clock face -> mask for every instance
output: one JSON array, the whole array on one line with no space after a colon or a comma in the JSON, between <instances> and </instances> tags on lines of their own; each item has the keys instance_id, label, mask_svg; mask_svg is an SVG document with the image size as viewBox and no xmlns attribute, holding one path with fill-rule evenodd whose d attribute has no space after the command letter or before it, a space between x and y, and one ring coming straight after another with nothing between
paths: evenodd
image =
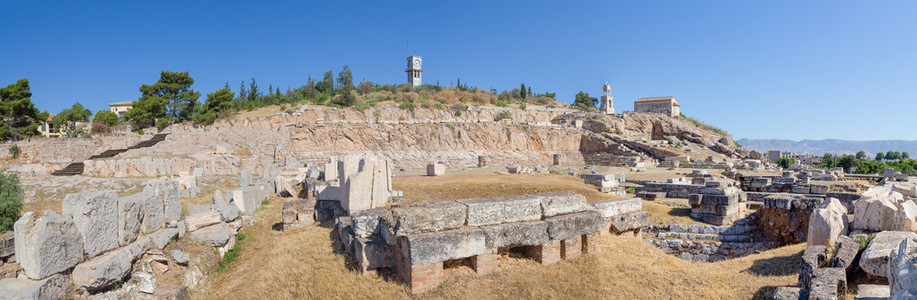
<instances>
[{"instance_id":1,"label":"clock face","mask_svg":"<svg viewBox=\"0 0 917 300\"><path fill-rule=\"evenodd\" d=\"M414 59L413 62L413 64L415 68L419 68L421 63L420 59Z\"/></svg>"}]
</instances>

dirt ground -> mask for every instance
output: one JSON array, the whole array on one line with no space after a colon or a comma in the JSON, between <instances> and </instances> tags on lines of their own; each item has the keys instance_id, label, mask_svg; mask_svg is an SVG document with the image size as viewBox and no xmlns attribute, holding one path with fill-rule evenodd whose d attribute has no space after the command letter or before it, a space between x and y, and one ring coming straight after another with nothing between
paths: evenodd
<instances>
[{"instance_id":1,"label":"dirt ground","mask_svg":"<svg viewBox=\"0 0 917 300\"><path fill-rule=\"evenodd\" d=\"M238 298L244 299L313 298L355 299L427 298L434 299L494 299L517 298L563 299L763 299L770 295L774 287L795 285L799 261L804 244L788 246L741 258L713 263L698 263L686 261L669 255L636 237L607 237L602 239L602 252L564 261L552 266L543 266L531 260L505 257L500 260L500 271L479 277L469 268L460 266L446 270L443 284L433 291L420 295L410 295L403 284L392 278L390 274L362 276L351 268L336 243L330 223L282 232L271 229L280 219L283 199L272 197L270 202L257 212L255 226L242 229L249 236L241 246L240 257L224 272L210 271L206 287L192 293L193 298L204 299ZM572 176L543 174L507 175L498 174L450 175L438 177L395 176L393 186L404 191L409 201L499 196L546 191L564 187L584 194L591 201L607 198ZM666 206L645 202L644 208L657 218L690 219L665 210Z\"/></svg>"}]
</instances>

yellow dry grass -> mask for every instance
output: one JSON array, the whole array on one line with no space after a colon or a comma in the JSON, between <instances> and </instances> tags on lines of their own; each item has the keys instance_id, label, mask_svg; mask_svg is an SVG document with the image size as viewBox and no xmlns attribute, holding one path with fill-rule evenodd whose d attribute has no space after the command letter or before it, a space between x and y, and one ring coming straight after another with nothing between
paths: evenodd
<instances>
[{"instance_id":1,"label":"yellow dry grass","mask_svg":"<svg viewBox=\"0 0 917 300\"><path fill-rule=\"evenodd\" d=\"M635 237L602 237L603 251L547 266L541 265L531 260L505 257L499 261L500 271L480 277L466 266L446 269L442 285L430 292L420 295L410 295L402 283L387 277L376 275L363 276L348 267L347 259L341 254L330 225L314 226L283 232L271 230L279 222L283 199L273 198L256 215L256 225L242 229L251 236L244 242L238 259L226 272L215 274L211 272L206 288L191 294L196 299L287 299L291 298L374 299L434 298L439 299L496 299L519 298L554 299L737 299L766 298L775 286L795 286L799 260L805 244L784 247L737 259L712 263L694 263L671 256ZM440 177L396 176L394 182L395 189L403 189L410 200L452 199L497 196L534 192L522 182L533 182L544 191L553 190L541 184L548 182L590 195L580 180L570 176L554 175L474 175L468 176L450 175ZM644 208L653 214L668 213L662 205L644 202ZM455 189L456 182L481 183L481 188L462 184ZM592 194L590 201L606 196ZM495 184L486 183L496 178L501 179Z\"/></svg>"}]
</instances>

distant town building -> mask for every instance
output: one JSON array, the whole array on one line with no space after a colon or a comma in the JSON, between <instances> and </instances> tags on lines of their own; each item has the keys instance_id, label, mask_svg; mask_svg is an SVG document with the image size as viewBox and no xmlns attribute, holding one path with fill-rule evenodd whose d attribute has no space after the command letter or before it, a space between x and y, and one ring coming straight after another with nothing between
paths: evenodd
<instances>
[{"instance_id":1,"label":"distant town building","mask_svg":"<svg viewBox=\"0 0 917 300\"><path fill-rule=\"evenodd\" d=\"M769 150L766 155L767 159L772 162L777 162L781 156L781 151L777 150Z\"/></svg>"},{"instance_id":2,"label":"distant town building","mask_svg":"<svg viewBox=\"0 0 917 300\"><path fill-rule=\"evenodd\" d=\"M420 56L413 55L408 57L407 58L407 76L408 82L414 87L420 86L422 82L421 80L422 66L422 57Z\"/></svg>"},{"instance_id":3,"label":"distant town building","mask_svg":"<svg viewBox=\"0 0 917 300\"><path fill-rule=\"evenodd\" d=\"M56 130L51 127L53 127L51 123L52 120L55 115L53 114L49 114L48 118L42 122L39 127L39 131L41 136L46 137L59 137L61 134L61 129L59 128Z\"/></svg>"},{"instance_id":4,"label":"distant town building","mask_svg":"<svg viewBox=\"0 0 917 300\"><path fill-rule=\"evenodd\" d=\"M109 104L110 108L110 111L116 114L119 118L123 118L123 116L127 111L131 109L134 102L135 101L124 101L122 102L111 103Z\"/></svg>"},{"instance_id":5,"label":"distant town building","mask_svg":"<svg viewBox=\"0 0 917 300\"><path fill-rule=\"evenodd\" d=\"M656 113L665 115L675 117L680 115L680 106L675 97L670 96L666 97L640 98L634 102L634 112L651 113Z\"/></svg>"}]
</instances>

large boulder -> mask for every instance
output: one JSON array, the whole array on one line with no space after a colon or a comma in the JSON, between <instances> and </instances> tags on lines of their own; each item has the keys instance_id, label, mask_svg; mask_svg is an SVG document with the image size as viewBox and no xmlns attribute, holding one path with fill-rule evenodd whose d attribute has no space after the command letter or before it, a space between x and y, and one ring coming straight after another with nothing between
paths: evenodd
<instances>
[{"instance_id":1,"label":"large boulder","mask_svg":"<svg viewBox=\"0 0 917 300\"><path fill-rule=\"evenodd\" d=\"M118 243L120 247L131 243L135 241L139 234L143 215L143 202L142 193L139 193L118 199Z\"/></svg>"},{"instance_id":2,"label":"large boulder","mask_svg":"<svg viewBox=\"0 0 917 300\"><path fill-rule=\"evenodd\" d=\"M16 259L22 268L26 276L35 279L43 279L56 273L62 272L71 268L81 261L83 257L83 245L81 235L70 218L66 218L51 211L46 211L46 216L38 217L32 212L26 212L14 225Z\"/></svg>"},{"instance_id":3,"label":"large boulder","mask_svg":"<svg viewBox=\"0 0 917 300\"><path fill-rule=\"evenodd\" d=\"M75 286L92 291L96 291L109 287L111 284L124 279L131 272L133 263L139 256L149 250L152 244L150 238L141 238L135 242L126 246L79 264L75 266L72 272L71 277Z\"/></svg>"},{"instance_id":4,"label":"large boulder","mask_svg":"<svg viewBox=\"0 0 917 300\"><path fill-rule=\"evenodd\" d=\"M9 278L0 280L0 299L63 299L71 286L70 277L64 274L56 274L42 280L35 280L15 278Z\"/></svg>"},{"instance_id":5,"label":"large boulder","mask_svg":"<svg viewBox=\"0 0 917 300\"><path fill-rule=\"evenodd\" d=\"M912 299L917 298L917 238L906 238L893 250L889 258L888 267L889 292L892 299Z\"/></svg>"},{"instance_id":6,"label":"large boulder","mask_svg":"<svg viewBox=\"0 0 917 300\"><path fill-rule=\"evenodd\" d=\"M187 217L184 221L187 231L192 232L204 227L223 222L221 215L217 212L213 210L209 210L193 214Z\"/></svg>"},{"instance_id":7,"label":"large boulder","mask_svg":"<svg viewBox=\"0 0 917 300\"><path fill-rule=\"evenodd\" d=\"M201 242L209 246L218 247L225 245L233 235L232 233L232 229L225 223L220 222L188 233L188 236L195 241Z\"/></svg>"},{"instance_id":8,"label":"large boulder","mask_svg":"<svg viewBox=\"0 0 917 300\"><path fill-rule=\"evenodd\" d=\"M817 207L809 217L809 224L807 234L807 246L818 245L828 246L836 243L838 236L847 234L849 221L846 208L836 198L828 198Z\"/></svg>"},{"instance_id":9,"label":"large boulder","mask_svg":"<svg viewBox=\"0 0 917 300\"><path fill-rule=\"evenodd\" d=\"M181 220L181 203L179 198L178 185L176 181L166 180L153 183L154 193L155 197L161 200L163 204L163 208L164 222L167 223L176 222Z\"/></svg>"},{"instance_id":10,"label":"large boulder","mask_svg":"<svg viewBox=\"0 0 917 300\"><path fill-rule=\"evenodd\" d=\"M164 224L164 215L163 204L161 200L154 196L154 189L148 185L142 192L134 195L142 200L142 221L140 226L142 234L150 234L162 228Z\"/></svg>"},{"instance_id":11,"label":"large boulder","mask_svg":"<svg viewBox=\"0 0 917 300\"><path fill-rule=\"evenodd\" d=\"M917 203L909 200L898 203L898 209L897 213L895 217L895 225L894 230L902 231L906 231L917 232Z\"/></svg>"},{"instance_id":12,"label":"large boulder","mask_svg":"<svg viewBox=\"0 0 917 300\"><path fill-rule=\"evenodd\" d=\"M119 217L118 209L119 203L116 193L110 189L100 191L91 191L69 194L62 200L62 208L63 216L72 218L73 222L80 234L82 239L85 253L90 257L94 257L105 251L118 247L119 243L118 223Z\"/></svg>"},{"instance_id":13,"label":"large boulder","mask_svg":"<svg viewBox=\"0 0 917 300\"><path fill-rule=\"evenodd\" d=\"M890 254L906 239L917 238L917 234L912 232L892 231L884 231L876 234L875 236L861 255L859 265L863 270L869 274L882 277L888 277L888 266Z\"/></svg>"}]
</instances>

